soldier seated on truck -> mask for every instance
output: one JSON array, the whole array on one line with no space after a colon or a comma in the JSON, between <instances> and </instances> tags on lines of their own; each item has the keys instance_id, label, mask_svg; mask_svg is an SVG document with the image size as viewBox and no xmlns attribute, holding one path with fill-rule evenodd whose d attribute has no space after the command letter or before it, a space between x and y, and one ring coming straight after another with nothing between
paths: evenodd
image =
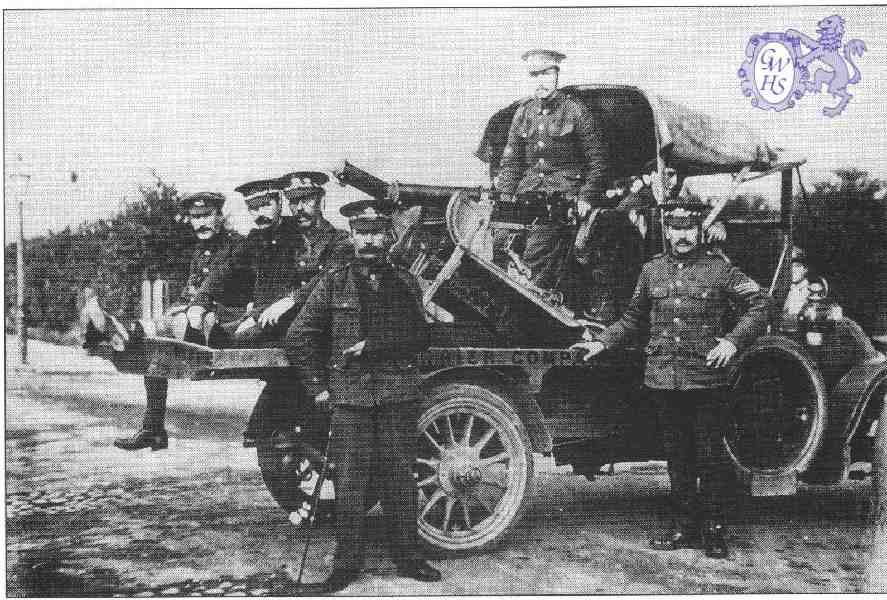
<instances>
[{"instance_id":1,"label":"soldier seated on truck","mask_svg":"<svg viewBox=\"0 0 887 600\"><path fill-rule=\"evenodd\" d=\"M203 192L184 197L179 208L192 227L197 240L190 264L189 277L178 303L170 308L159 322L151 324L156 328L155 334L169 336L204 345L222 346L228 341L222 324L236 321L242 314L251 294L254 276L244 256L244 240L242 236L225 228L222 210L225 200L221 194ZM142 427L134 436L115 440L114 445L125 450L136 450L149 447L154 451L168 447L168 436L164 426L168 383L167 379L145 376L144 381L147 405ZM88 301L82 317L88 322L86 347L91 347L106 335L99 333L109 329L108 325L116 323L114 334L128 346L134 345L145 332L139 323L128 331L114 319L103 312L96 301Z\"/></svg>"},{"instance_id":2,"label":"soldier seated on truck","mask_svg":"<svg viewBox=\"0 0 887 600\"><path fill-rule=\"evenodd\" d=\"M234 330L233 345L240 347L277 346L309 295L315 283L322 275L347 263L353 255L348 233L334 228L322 215L322 202L328 177L320 172L305 171L290 173L278 178L249 182L236 188L244 197L255 226L246 239L250 264L256 275L253 301L249 311ZM257 402L244 433L244 447L255 446L257 437L264 432L289 429L292 416L310 412L311 402L305 398L301 382L289 374L270 378ZM288 201L293 216L281 216L284 199Z\"/></svg>"}]
</instances>

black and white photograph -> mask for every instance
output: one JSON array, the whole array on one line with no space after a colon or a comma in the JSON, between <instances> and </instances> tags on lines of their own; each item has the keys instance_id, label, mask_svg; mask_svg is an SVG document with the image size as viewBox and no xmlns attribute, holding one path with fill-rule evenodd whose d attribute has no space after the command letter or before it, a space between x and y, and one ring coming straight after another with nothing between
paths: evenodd
<instances>
[{"instance_id":1,"label":"black and white photograph","mask_svg":"<svg viewBox=\"0 0 887 600\"><path fill-rule=\"evenodd\" d=\"M20 4L3 10L4 367L5 597L678 595L887 592L887 5L373 7L227 8L46 7Z\"/></svg>"}]
</instances>

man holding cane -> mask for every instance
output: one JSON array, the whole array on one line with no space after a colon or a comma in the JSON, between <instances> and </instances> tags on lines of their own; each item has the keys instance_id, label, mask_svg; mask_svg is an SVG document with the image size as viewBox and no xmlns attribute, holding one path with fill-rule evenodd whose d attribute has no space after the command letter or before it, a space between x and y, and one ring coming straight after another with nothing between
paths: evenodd
<instances>
[{"instance_id":1,"label":"man holding cane","mask_svg":"<svg viewBox=\"0 0 887 600\"><path fill-rule=\"evenodd\" d=\"M422 581L438 581L442 575L422 558L416 523L417 485L412 475L416 454L416 432L420 386L417 355L428 347L428 327L421 302L422 294L412 274L387 262L387 252L392 242L391 219L374 199L347 204L340 210L349 220L356 258L346 266L328 273L319 281L286 335L285 344L291 363L301 369L306 387L317 404L332 406L332 433L330 457L333 464L337 501L337 542L332 573L326 581L305 591L325 594L341 590L359 576L366 544L365 503L368 480L372 476L383 507L386 532L398 574Z\"/></svg>"},{"instance_id":2,"label":"man holding cane","mask_svg":"<svg viewBox=\"0 0 887 600\"><path fill-rule=\"evenodd\" d=\"M774 304L770 295L718 253L707 252L702 246L702 223L708 206L698 201L673 198L664 205L666 234L671 250L655 257L643 265L632 299L621 319L602 332L595 340L578 343L572 347L587 350L585 361L609 348L622 345L649 330L645 382L657 407L668 466L672 500L678 515L670 536L650 541L653 548L665 550L702 546L709 557L727 558L723 502L733 489L733 475L722 441L729 406L726 390L729 371L725 367L736 353L764 333ZM722 324L731 302L743 310L734 327L725 331Z\"/></svg>"}]
</instances>

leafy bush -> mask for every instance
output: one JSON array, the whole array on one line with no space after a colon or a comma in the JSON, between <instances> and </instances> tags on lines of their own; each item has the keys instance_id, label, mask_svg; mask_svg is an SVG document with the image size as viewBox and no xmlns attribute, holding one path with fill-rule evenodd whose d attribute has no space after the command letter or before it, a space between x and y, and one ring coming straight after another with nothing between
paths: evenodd
<instances>
[{"instance_id":1,"label":"leafy bush","mask_svg":"<svg viewBox=\"0 0 887 600\"><path fill-rule=\"evenodd\" d=\"M138 316L142 278L164 278L170 280L171 293L177 293L185 283L194 239L187 225L176 220L177 191L174 186L165 184L158 180L158 187L141 188L139 200L126 204L111 218L88 222L27 240L25 244L26 281L27 285L26 318L28 325L65 332L77 319L79 295L86 286L96 290L106 309L127 320ZM16 302L16 244L8 244L5 249L5 282L7 315L13 315Z\"/></svg>"},{"instance_id":2,"label":"leafy bush","mask_svg":"<svg viewBox=\"0 0 887 600\"><path fill-rule=\"evenodd\" d=\"M806 199L797 198L797 245L805 249L812 268L824 275L829 282L833 298L843 306L846 315L858 321L870 335L884 335L887 331L887 196L887 182L870 177L868 173L854 169L842 169L835 172L836 180L816 183Z\"/></svg>"}]
</instances>

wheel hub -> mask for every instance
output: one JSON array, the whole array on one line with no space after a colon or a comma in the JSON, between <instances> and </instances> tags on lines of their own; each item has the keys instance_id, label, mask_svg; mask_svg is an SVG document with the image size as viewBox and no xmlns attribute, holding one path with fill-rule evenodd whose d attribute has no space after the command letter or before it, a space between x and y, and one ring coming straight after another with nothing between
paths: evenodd
<instances>
[{"instance_id":1,"label":"wheel hub","mask_svg":"<svg viewBox=\"0 0 887 600\"><path fill-rule=\"evenodd\" d=\"M441 487L447 495L463 495L481 481L481 472L478 462L479 458L476 453L467 448L453 447L448 449L441 461L438 472Z\"/></svg>"}]
</instances>

